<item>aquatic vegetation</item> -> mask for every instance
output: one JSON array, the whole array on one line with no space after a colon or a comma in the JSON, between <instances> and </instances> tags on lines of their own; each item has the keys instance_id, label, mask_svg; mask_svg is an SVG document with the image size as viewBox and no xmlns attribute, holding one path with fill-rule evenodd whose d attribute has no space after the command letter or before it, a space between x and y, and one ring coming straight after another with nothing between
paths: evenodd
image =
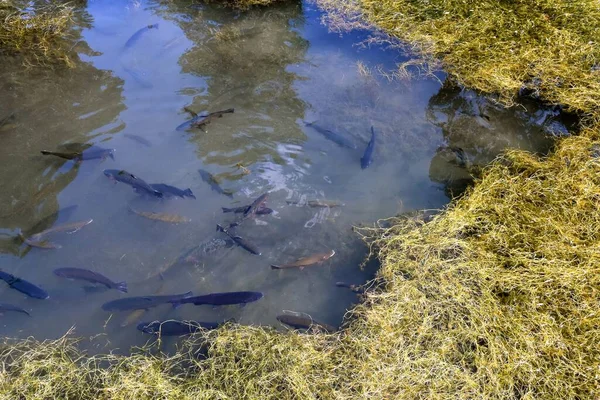
<instances>
[{"instance_id":1,"label":"aquatic vegetation","mask_svg":"<svg viewBox=\"0 0 600 400\"><path fill-rule=\"evenodd\" d=\"M64 39L70 28L73 17L73 8L64 4L50 3L44 6L36 6L34 11L23 11L17 6L18 2L10 1L2 1L0 5L0 19L2 23L0 27L0 53L24 55L27 64L41 64L59 62L69 65L73 64L69 54L69 46Z\"/></svg>"}]
</instances>

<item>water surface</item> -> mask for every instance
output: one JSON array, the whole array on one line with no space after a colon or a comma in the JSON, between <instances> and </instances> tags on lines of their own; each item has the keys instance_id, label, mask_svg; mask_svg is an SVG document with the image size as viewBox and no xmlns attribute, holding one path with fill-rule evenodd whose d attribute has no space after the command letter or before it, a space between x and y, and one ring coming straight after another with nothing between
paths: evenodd
<instances>
[{"instance_id":1,"label":"water surface","mask_svg":"<svg viewBox=\"0 0 600 400\"><path fill-rule=\"evenodd\" d=\"M81 59L73 70L24 70L17 60L3 60L0 75L0 121L11 116L0 128L0 178L4 185L0 195L0 262L2 269L38 284L50 292L50 300L32 300L0 283L0 300L26 308L33 316L5 315L0 322L0 334L15 337L57 338L73 326L80 336L104 334L111 349L143 344L149 338L131 326L120 326L129 313L108 313L99 308L103 303L126 295L114 291L86 294L79 283L62 280L51 272L60 267L85 267L130 284L129 296L191 292L199 295L213 292L247 290L264 292L264 299L244 307L166 306L150 310L142 320L175 318L219 322L233 317L238 323L269 325L284 329L274 318L285 310L307 313L317 320L337 326L357 298L353 293L335 286L336 281L360 284L374 276L376 262L359 269L368 251L351 227L417 209L442 207L470 181L468 167L487 164L508 146L544 153L550 147L552 135L566 130L555 111L532 106L507 111L473 92L442 86L438 80L390 81L376 71L392 71L397 62L409 59L396 50L355 46L366 33L341 36L327 32L314 5L297 3L244 12L185 2L113 2L89 0L76 49ZM233 222L232 214L221 214L221 207L244 206L266 191L271 193L267 204L275 213L242 223L236 232L261 248L261 257L234 246L168 272L162 280L155 276L190 248L219 236L215 224ZM49 219L41 228L91 218L94 222L77 233L57 235L51 239L63 246L55 250L31 249L14 238L19 231L28 232L45 217L76 204L75 212ZM197 199L152 200L135 193L127 186L110 182L101 172L105 169L125 169L152 183L163 183L192 190ZM76 162L40 155L40 150L66 149L77 143L116 149L115 159ZM269 265L332 249L337 254L324 264L302 270L274 271ZM183 107L199 113L232 108L236 110L203 128L177 132L176 127L192 117ZM131 213L128 209L180 214L193 222L175 225L148 220ZM343 148L304 124L312 121L353 141L358 149ZM361 170L360 159L369 139L371 125L378 134L373 164ZM216 193L199 176L200 167L214 174L233 198ZM338 200L345 208L310 208L302 204L313 199ZM131 46L124 45L135 32L154 23L159 27L145 30Z\"/></svg>"}]
</instances>

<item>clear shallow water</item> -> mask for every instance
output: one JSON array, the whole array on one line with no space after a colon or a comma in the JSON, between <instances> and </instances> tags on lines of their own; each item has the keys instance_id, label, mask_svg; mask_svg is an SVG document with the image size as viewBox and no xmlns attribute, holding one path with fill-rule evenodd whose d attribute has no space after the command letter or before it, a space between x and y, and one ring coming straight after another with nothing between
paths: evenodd
<instances>
[{"instance_id":1,"label":"clear shallow water","mask_svg":"<svg viewBox=\"0 0 600 400\"><path fill-rule=\"evenodd\" d=\"M17 61L5 60L0 72L0 119L13 115L0 129L1 190L0 195L0 268L44 287L52 296L45 301L30 299L0 282L0 301L22 306L33 316L6 314L0 321L0 335L15 337L57 338L73 326L80 337L104 334L109 347L124 349L145 343L150 338L131 327L120 327L129 312L111 314L99 308L104 302L126 296L115 291L85 294L80 283L60 279L51 272L58 267L88 268L129 284L129 295L171 294L193 291L196 295L222 291L252 290L264 292L265 298L244 307L164 306L150 310L141 320L182 319L221 321L234 317L239 323L281 326L274 317L286 310L309 313L314 319L337 326L357 296L334 285L337 280L360 284L373 276L377 266L372 262L364 271L357 268L368 252L351 227L416 209L442 207L469 180L465 165L485 165L507 146L543 152L550 148L552 135L566 130L555 112L531 106L507 111L472 92L446 88L434 80L391 82L376 74L370 76L359 73L358 62L373 70L390 70L404 57L396 51L354 46L365 37L360 33L342 37L327 32L313 4L286 5L244 13L185 2L126 2L88 1L87 16L76 48L82 60L75 69L54 71L24 70ZM163 281L153 277L192 247L224 234L215 232L216 224L233 222L231 214L221 214L221 207L246 205L266 191L274 214L243 223L236 232L260 247L262 256L255 256L236 246L167 272ZM30 249L13 238L19 230L27 232L43 218L73 204L78 206L72 215L63 215L41 227L92 218L93 223L74 234L58 234L51 239L63 247L55 250ZM111 183L102 173L105 168L125 169L152 183L164 183L192 190L198 199L149 200L134 193L129 186ZM85 161L81 164L41 155L39 150L55 150L75 141L116 149L115 159ZM175 131L175 127L191 117L182 108L187 107L197 112L235 108L235 112L211 123L205 130ZM268 266L334 248L336 255L322 265L299 270L275 271ZM191 223L174 225L143 219L127 209L174 213L192 219ZM306 120L340 133L357 144L357 150L340 147L304 124ZM235 192L232 199L214 192L199 176L199 167L216 175L224 188ZM373 125L378 135L373 164L364 171L359 166ZM318 209L286 203L326 198L346 203L344 208ZM141 27L158 23L158 29L148 29L130 48L123 45ZM128 135L142 136L151 146L132 140ZM237 164L245 165L250 174L244 174ZM459 147L464 154L462 161L456 155Z\"/></svg>"}]
</instances>

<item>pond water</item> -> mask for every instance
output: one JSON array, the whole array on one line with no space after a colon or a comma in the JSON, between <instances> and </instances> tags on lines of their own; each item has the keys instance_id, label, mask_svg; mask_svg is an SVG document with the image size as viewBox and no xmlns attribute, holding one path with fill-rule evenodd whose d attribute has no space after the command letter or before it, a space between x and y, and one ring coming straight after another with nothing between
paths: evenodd
<instances>
[{"instance_id":1,"label":"pond water","mask_svg":"<svg viewBox=\"0 0 600 400\"><path fill-rule=\"evenodd\" d=\"M32 316L7 312L0 320L0 335L14 337L57 338L75 326L75 335L89 337L102 334L111 349L124 349L147 342L149 336L136 330L135 323L122 327L130 312L108 312L101 309L103 302L130 296L192 292L196 295L229 291L261 291L265 297L245 306L159 306L137 317L141 320L180 319L218 322L233 318L241 324L267 325L286 330L275 318L286 310L305 313L322 322L339 327L345 313L358 298L351 291L334 286L337 280L359 285L373 277L377 266L373 261L363 270L358 267L369 251L351 227L374 224L378 219L417 209L442 207L469 182L468 166L486 164L507 147L547 152L554 136L567 131L557 112L531 105L507 110L472 92L443 86L437 79L389 80L382 74L408 58L397 50L355 45L367 38L364 32L342 35L327 32L313 3L295 3L243 12L182 1L154 2L90 1L80 16L80 36L73 46L81 59L73 69L24 69L18 59L0 60L0 149L2 190L0 194L0 268L39 285L51 294L48 300L31 299L0 282L0 302L24 307ZM228 238L215 225L232 223L237 218L221 212L221 207L242 207L268 191L271 214L244 221L234 232L259 247L262 255L254 255L236 245L176 263L183 253L214 238ZM151 199L140 195L123 183L116 184L103 175L105 169L127 170L150 183L164 183L192 191L196 198ZM52 270L66 267L87 268L129 285L128 295L114 290L89 293L81 289L85 283L58 278ZM62 224L90 219L94 221L74 234L58 233L47 236L58 249L31 248L15 237L22 231L26 236ZM40 154L40 150L73 151L83 144L115 149L114 159L75 161ZM303 269L273 270L269 265L292 262L300 257L335 250L335 256L321 264ZM201 128L175 129L192 116L184 108L198 113L235 109ZM147 219L129 209L186 216L192 222L173 224ZM356 145L356 149L342 147L306 123L336 132ZM370 138L371 125L377 135L371 166L361 169L361 158ZM200 176L199 169L212 173L231 197L218 193ZM344 207L309 208L307 200L335 200ZM134 38L135 32L154 23Z\"/></svg>"}]
</instances>

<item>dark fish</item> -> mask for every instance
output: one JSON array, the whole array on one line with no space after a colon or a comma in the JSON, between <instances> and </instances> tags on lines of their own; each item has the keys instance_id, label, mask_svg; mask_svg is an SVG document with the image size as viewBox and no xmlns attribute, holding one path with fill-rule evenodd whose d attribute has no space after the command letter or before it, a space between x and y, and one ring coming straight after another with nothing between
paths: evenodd
<instances>
[{"instance_id":1,"label":"dark fish","mask_svg":"<svg viewBox=\"0 0 600 400\"><path fill-rule=\"evenodd\" d=\"M212 174L205 170L199 168L199 172L201 176L202 180L210 185L212 190L229 197L233 197L233 194L229 191L222 189L219 184L215 177Z\"/></svg>"},{"instance_id":2,"label":"dark fish","mask_svg":"<svg viewBox=\"0 0 600 400\"><path fill-rule=\"evenodd\" d=\"M47 155L53 155L65 159L79 161L89 160L96 159L105 159L108 157L115 159L114 155L115 149L106 149L96 146L92 146L86 150L79 152L59 152L42 150L40 154Z\"/></svg>"},{"instance_id":3,"label":"dark fish","mask_svg":"<svg viewBox=\"0 0 600 400\"><path fill-rule=\"evenodd\" d=\"M134 45L145 32L151 29L158 29L158 23L154 24L148 25L140 29L130 37L127 41L124 46L125 48L129 48Z\"/></svg>"},{"instance_id":4,"label":"dark fish","mask_svg":"<svg viewBox=\"0 0 600 400\"><path fill-rule=\"evenodd\" d=\"M124 138L125 137L132 140L137 142L148 147L152 147L152 143L146 139L140 136L132 134L124 134Z\"/></svg>"},{"instance_id":5,"label":"dark fish","mask_svg":"<svg viewBox=\"0 0 600 400\"><path fill-rule=\"evenodd\" d=\"M365 292L365 290L359 286L358 285L350 284L343 282L336 282L335 286L336 285L338 287L347 288L356 293L360 294L364 294Z\"/></svg>"},{"instance_id":6,"label":"dark fish","mask_svg":"<svg viewBox=\"0 0 600 400\"><path fill-rule=\"evenodd\" d=\"M127 293L127 282L115 282L104 276L96 272L91 271L86 269L74 268L59 268L54 270L54 272L57 276L69 279L73 279L86 281L92 283L98 283L103 285L110 289L114 289Z\"/></svg>"},{"instance_id":7,"label":"dark fish","mask_svg":"<svg viewBox=\"0 0 600 400\"><path fill-rule=\"evenodd\" d=\"M254 217L259 209L263 208L265 203L268 198L268 193L265 193L257 198L248 208L243 214L241 218L236 222L231 224L230 227L237 226L245 220Z\"/></svg>"},{"instance_id":8,"label":"dark fish","mask_svg":"<svg viewBox=\"0 0 600 400\"><path fill-rule=\"evenodd\" d=\"M371 127L371 131L372 135L370 140L361 159L361 169L365 169L371 165L375 142L376 136L375 137L375 132L373 127Z\"/></svg>"},{"instance_id":9,"label":"dark fish","mask_svg":"<svg viewBox=\"0 0 600 400\"><path fill-rule=\"evenodd\" d=\"M30 297L40 299L46 299L50 296L46 291L35 285L27 281L17 277L13 275L0 270L0 279L4 280L10 287L20 292L25 294Z\"/></svg>"},{"instance_id":10,"label":"dark fish","mask_svg":"<svg viewBox=\"0 0 600 400\"><path fill-rule=\"evenodd\" d=\"M120 299L108 302L102 305L102 309L106 311L120 311L142 309L147 309L169 303L176 303L185 298L192 296L192 292L187 292L182 294L176 295L152 296L143 296Z\"/></svg>"},{"instance_id":11,"label":"dark fish","mask_svg":"<svg viewBox=\"0 0 600 400\"><path fill-rule=\"evenodd\" d=\"M330 252L324 253L319 253L306 257L301 258L296 261L292 263L280 265L271 265L271 269L281 269L298 268L302 269L305 267L310 266L316 264L320 264L327 260L335 255L335 251L331 250Z\"/></svg>"},{"instance_id":12,"label":"dark fish","mask_svg":"<svg viewBox=\"0 0 600 400\"><path fill-rule=\"evenodd\" d=\"M204 126L210 123L216 119L221 118L224 114L229 113L234 113L234 109L230 107L230 109L223 110L210 113L207 115L198 119L194 122L192 124L193 127L197 127L199 128Z\"/></svg>"},{"instance_id":13,"label":"dark fish","mask_svg":"<svg viewBox=\"0 0 600 400\"><path fill-rule=\"evenodd\" d=\"M19 307L10 304L4 303L0 303L0 313L3 313L8 311L12 311L20 313L23 313L29 316L30 316L29 312Z\"/></svg>"},{"instance_id":14,"label":"dark fish","mask_svg":"<svg viewBox=\"0 0 600 400\"><path fill-rule=\"evenodd\" d=\"M188 335L204 329L210 330L219 328L219 323L192 321L186 321L168 320L166 321L141 322L137 325L137 329L145 333L152 334L158 334L162 336L177 336Z\"/></svg>"},{"instance_id":15,"label":"dark fish","mask_svg":"<svg viewBox=\"0 0 600 400\"><path fill-rule=\"evenodd\" d=\"M356 144L351 141L344 136L340 134L324 128L320 126L313 123L304 122L307 127L310 127L321 134L327 139L341 146L353 149L357 148Z\"/></svg>"},{"instance_id":16,"label":"dark fish","mask_svg":"<svg viewBox=\"0 0 600 400\"><path fill-rule=\"evenodd\" d=\"M217 230L226 234L237 244L241 247L253 254L257 255L261 255L260 250L253 244L249 242L241 237L234 234L229 230L217 224Z\"/></svg>"},{"instance_id":17,"label":"dark fish","mask_svg":"<svg viewBox=\"0 0 600 400\"><path fill-rule=\"evenodd\" d=\"M293 327L297 329L312 329L323 332L328 333L334 333L337 329L333 326L315 321L312 318L285 314L277 316L277 320L285 324Z\"/></svg>"},{"instance_id":18,"label":"dark fish","mask_svg":"<svg viewBox=\"0 0 600 400\"><path fill-rule=\"evenodd\" d=\"M176 196L184 198L188 197L196 199L195 195L192 192L190 188L182 190L176 187L165 184L149 184L152 188L159 191L167 196Z\"/></svg>"},{"instance_id":19,"label":"dark fish","mask_svg":"<svg viewBox=\"0 0 600 400\"><path fill-rule=\"evenodd\" d=\"M127 184L133 187L137 192L149 194L158 197L163 198L163 193L153 188L146 182L142 179L124 170L107 169L103 171L104 175L113 180Z\"/></svg>"},{"instance_id":20,"label":"dark fish","mask_svg":"<svg viewBox=\"0 0 600 400\"><path fill-rule=\"evenodd\" d=\"M237 207L233 208L228 208L222 207L223 214L224 213L244 213L249 209L250 205L246 205L246 206ZM273 210L269 208L265 207L262 207L257 210L256 211L256 215L263 215L272 214Z\"/></svg>"},{"instance_id":21,"label":"dark fish","mask_svg":"<svg viewBox=\"0 0 600 400\"><path fill-rule=\"evenodd\" d=\"M257 301L263 297L263 293L257 292L242 291L240 292L234 292L214 293L205 295L190 297L176 301L177 305L183 304L206 305L220 306L227 305L244 304Z\"/></svg>"},{"instance_id":22,"label":"dark fish","mask_svg":"<svg viewBox=\"0 0 600 400\"><path fill-rule=\"evenodd\" d=\"M209 114L206 112L204 112L200 114L196 114L196 113L186 108L185 109L185 110L191 113L193 118L183 123L176 127L176 131L181 131L186 130L192 127L195 123L204 118Z\"/></svg>"}]
</instances>

